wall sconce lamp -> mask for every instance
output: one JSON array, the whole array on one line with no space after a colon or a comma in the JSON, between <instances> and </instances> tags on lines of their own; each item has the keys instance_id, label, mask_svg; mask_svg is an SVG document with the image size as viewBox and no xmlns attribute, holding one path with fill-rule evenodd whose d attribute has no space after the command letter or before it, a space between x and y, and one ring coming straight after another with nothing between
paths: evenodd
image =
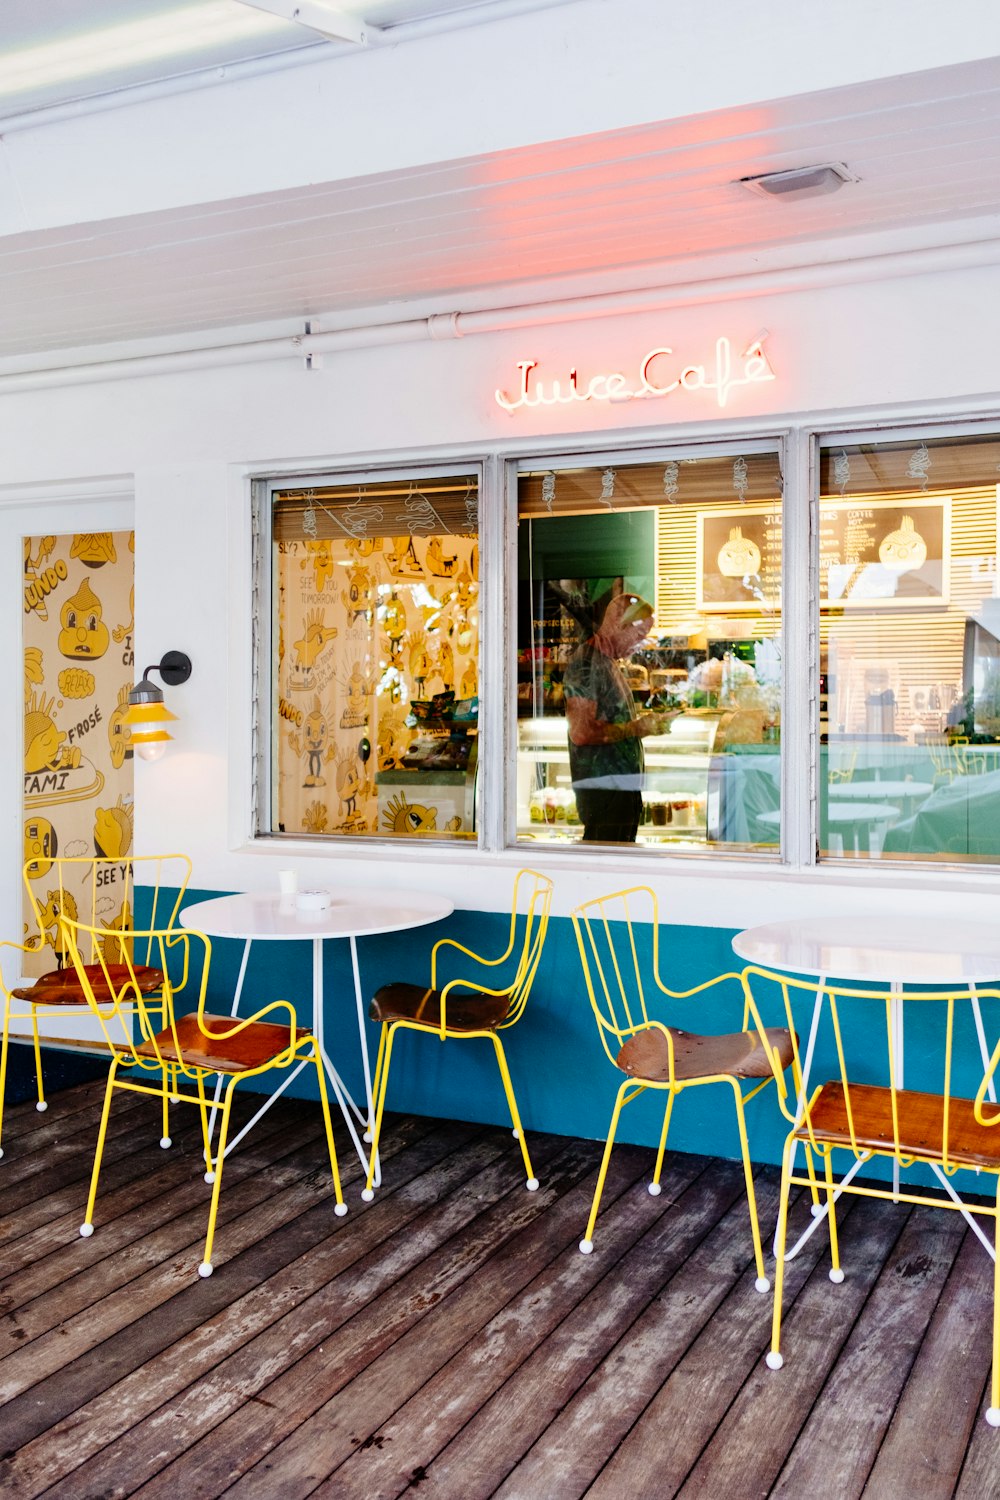
<instances>
[{"instance_id":1,"label":"wall sconce lamp","mask_svg":"<svg viewBox=\"0 0 1000 1500\"><path fill-rule=\"evenodd\" d=\"M167 742L173 738L165 726L170 721L176 721L177 716L165 707L162 689L150 681L150 673L156 671L167 685L176 686L186 682L191 675L192 667L190 658L182 652L171 651L164 654L159 663L146 668L142 677L129 693L129 707L123 722L130 732L131 743L137 755L148 762L162 758Z\"/></svg>"}]
</instances>

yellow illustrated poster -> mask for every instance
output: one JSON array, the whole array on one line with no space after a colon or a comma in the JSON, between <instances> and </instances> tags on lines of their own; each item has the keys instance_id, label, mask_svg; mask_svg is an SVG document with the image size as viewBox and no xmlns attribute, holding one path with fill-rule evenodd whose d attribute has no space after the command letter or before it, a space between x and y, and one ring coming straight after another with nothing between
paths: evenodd
<instances>
[{"instance_id":1,"label":"yellow illustrated poster","mask_svg":"<svg viewBox=\"0 0 1000 1500\"><path fill-rule=\"evenodd\" d=\"M276 759L276 810L280 831L356 835L473 834L473 817L468 795L450 782L472 785L471 772L409 778L428 791L395 787L393 778L402 779L421 727L420 715L444 698L450 709L476 702L478 693L478 548L474 530L427 535L416 528L401 535L344 535L337 536L282 535L276 546L276 632L278 699Z\"/></svg>"},{"instance_id":2,"label":"yellow illustrated poster","mask_svg":"<svg viewBox=\"0 0 1000 1500\"><path fill-rule=\"evenodd\" d=\"M57 890L49 891L45 880L55 857L100 855L125 861L132 848L133 816L132 752L123 722L133 677L134 532L102 532L25 538L23 543L24 745L23 817L24 856L35 897L44 913L47 949L24 958L24 973L39 974L56 966L58 935ZM121 926L123 897L115 894L116 883L124 891L124 872L117 882L111 870L98 918L110 930ZM36 926L31 905L24 893L24 930L34 936Z\"/></svg>"}]
</instances>

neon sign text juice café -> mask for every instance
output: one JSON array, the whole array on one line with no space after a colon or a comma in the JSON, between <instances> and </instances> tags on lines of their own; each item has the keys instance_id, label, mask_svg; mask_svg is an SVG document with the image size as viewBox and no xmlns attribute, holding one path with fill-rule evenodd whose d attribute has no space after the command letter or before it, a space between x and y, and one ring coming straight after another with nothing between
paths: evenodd
<instances>
[{"instance_id":1,"label":"neon sign text juice caf\u00e9","mask_svg":"<svg viewBox=\"0 0 1000 1500\"><path fill-rule=\"evenodd\" d=\"M732 390L740 386L771 381L776 378L763 348L766 331L757 336L734 361L731 342L725 335L716 339L713 362L705 364L687 364L670 380L671 367L665 363L675 354L669 346L653 347L639 364L637 383L630 383L624 372L597 373L583 387L580 383L577 368L571 368L565 383L554 377L547 383L532 375L539 365L535 360L517 360L516 367L520 373L518 394L513 396L498 388L494 394L497 404L510 414L521 408L562 405L594 401L616 402L664 397L677 390L714 392L719 407L724 407Z\"/></svg>"}]
</instances>

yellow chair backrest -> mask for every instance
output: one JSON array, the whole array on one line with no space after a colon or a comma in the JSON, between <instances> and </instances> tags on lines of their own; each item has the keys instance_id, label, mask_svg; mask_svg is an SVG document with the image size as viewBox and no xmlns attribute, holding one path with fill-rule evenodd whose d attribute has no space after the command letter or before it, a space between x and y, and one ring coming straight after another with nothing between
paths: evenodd
<instances>
[{"instance_id":1,"label":"yellow chair backrest","mask_svg":"<svg viewBox=\"0 0 1000 1500\"><path fill-rule=\"evenodd\" d=\"M657 896L650 887L636 886L582 903L571 913L578 944L585 980L604 1050L613 1063L627 1038L649 1026L646 991L665 990L659 979L659 932ZM642 958L645 947L644 934L651 929L649 960Z\"/></svg>"},{"instance_id":2,"label":"yellow chair backrest","mask_svg":"<svg viewBox=\"0 0 1000 1500\"><path fill-rule=\"evenodd\" d=\"M504 951L497 959L486 959L452 939L443 938L433 946L431 965L431 989L438 989L437 974L440 951L453 948L487 967L504 968L517 952L516 966L508 982L498 989L491 989L471 978L452 979L445 990L468 988L487 993L509 994L510 1001L501 1029L514 1024L523 1012L533 984L544 946L552 903L553 883L549 877L529 869L522 869L515 878L508 942Z\"/></svg>"},{"instance_id":3,"label":"yellow chair backrest","mask_svg":"<svg viewBox=\"0 0 1000 1500\"><path fill-rule=\"evenodd\" d=\"M29 941L39 949L51 946L59 969L70 964L60 938L60 917L66 917L91 933L85 962L96 963L103 956L111 963L125 962L125 949L130 960L156 967L149 937L144 952L134 953L137 887L142 888L142 901L150 906L144 917L147 932L172 929L191 875L191 860L183 854L130 856L120 859L101 857L58 857L39 866L39 861L29 861L24 868L24 879L38 932Z\"/></svg>"},{"instance_id":4,"label":"yellow chair backrest","mask_svg":"<svg viewBox=\"0 0 1000 1500\"><path fill-rule=\"evenodd\" d=\"M832 1141L862 1159L874 1154L893 1158L903 1168L917 1160L938 1163L947 1174L968 1166L979 1142L1000 1168L1000 1131L991 1146L981 1128L1000 1119L986 1097L1000 1057L1000 1040L989 1057L975 1017L975 1003L1000 1001L1000 989L893 992L890 987L835 986L750 966L742 973L747 1005L755 1019L780 996L792 1040L798 1072L805 1068L803 1042L817 998L820 1007L816 1031L819 1062L814 1057L802 1100L795 1100L783 1071L775 1069L780 1107L791 1124L798 1126L814 1149Z\"/></svg>"},{"instance_id":5,"label":"yellow chair backrest","mask_svg":"<svg viewBox=\"0 0 1000 1500\"><path fill-rule=\"evenodd\" d=\"M132 929L120 947L120 954L108 960L102 941L102 929L60 916L61 939L70 964L75 968L86 1002L100 1023L107 1046L130 1064L148 1071L165 1066L156 1036L162 1032L171 1037L179 1056L180 1046L176 1033L175 995L185 992L185 1011L193 1008L190 1002L196 999L199 1018L204 1012L211 952L210 940L203 934L178 928ZM130 956L136 948L165 976L165 984L148 1002L134 971L141 965ZM198 1069L189 1069L172 1057L169 1065L194 1078Z\"/></svg>"}]
</instances>

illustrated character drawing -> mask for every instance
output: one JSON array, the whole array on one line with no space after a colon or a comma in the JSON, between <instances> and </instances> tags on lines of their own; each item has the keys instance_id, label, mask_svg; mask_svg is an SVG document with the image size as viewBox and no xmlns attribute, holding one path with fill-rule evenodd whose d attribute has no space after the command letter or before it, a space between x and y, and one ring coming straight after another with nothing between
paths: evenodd
<instances>
[{"instance_id":1,"label":"illustrated character drawing","mask_svg":"<svg viewBox=\"0 0 1000 1500\"><path fill-rule=\"evenodd\" d=\"M405 578L421 577L423 571L417 556L412 535L391 538L392 546L385 555L390 572L394 577Z\"/></svg>"},{"instance_id":2,"label":"illustrated character drawing","mask_svg":"<svg viewBox=\"0 0 1000 1500\"><path fill-rule=\"evenodd\" d=\"M383 609L383 623L385 631L385 643L392 666L398 664L402 648L402 641L407 628L407 620L405 607L393 590Z\"/></svg>"},{"instance_id":3,"label":"illustrated character drawing","mask_svg":"<svg viewBox=\"0 0 1000 1500\"><path fill-rule=\"evenodd\" d=\"M38 817L31 817L24 825L24 873L31 880L38 879L48 872L58 852L58 841L56 831L49 819Z\"/></svg>"},{"instance_id":4,"label":"illustrated character drawing","mask_svg":"<svg viewBox=\"0 0 1000 1500\"><path fill-rule=\"evenodd\" d=\"M376 551L382 551L383 542L381 537L374 538L368 537L352 537L346 544L349 552L357 559L366 559L372 556Z\"/></svg>"},{"instance_id":5,"label":"illustrated character drawing","mask_svg":"<svg viewBox=\"0 0 1000 1500\"><path fill-rule=\"evenodd\" d=\"M301 738L295 730L289 734L289 743L295 754L308 757L308 773L302 786L323 786L327 784L321 773L324 762L332 759L336 748L330 744L328 720L318 696L314 700L313 707L303 722L303 733Z\"/></svg>"},{"instance_id":6,"label":"illustrated character drawing","mask_svg":"<svg viewBox=\"0 0 1000 1500\"><path fill-rule=\"evenodd\" d=\"M300 569L305 570L311 563L313 568L313 577L315 592L322 592L332 578L334 565L332 553L332 546L330 540L321 540L305 539L304 548L307 555L300 561Z\"/></svg>"},{"instance_id":7,"label":"illustrated character drawing","mask_svg":"<svg viewBox=\"0 0 1000 1500\"><path fill-rule=\"evenodd\" d=\"M124 625L116 625L112 632L112 638L116 643L120 643L126 639L132 632L134 628L134 584L130 591L129 599L130 609L130 618L128 623Z\"/></svg>"},{"instance_id":8,"label":"illustrated character drawing","mask_svg":"<svg viewBox=\"0 0 1000 1500\"><path fill-rule=\"evenodd\" d=\"M52 717L54 698L47 701L33 692L28 702L24 720L24 770L27 775L44 771L80 767L81 753L78 746L64 745L67 735L56 727Z\"/></svg>"},{"instance_id":9,"label":"illustrated character drawing","mask_svg":"<svg viewBox=\"0 0 1000 1500\"><path fill-rule=\"evenodd\" d=\"M129 685L126 683L119 689L116 706L108 721L108 733L112 766L116 770L120 769L126 759L132 759L133 751L131 740L131 729L124 723L129 707Z\"/></svg>"},{"instance_id":10,"label":"illustrated character drawing","mask_svg":"<svg viewBox=\"0 0 1000 1500\"><path fill-rule=\"evenodd\" d=\"M338 634L337 627L326 627L323 609L316 609L307 613L303 638L293 643L297 664L307 671L311 670L322 651Z\"/></svg>"},{"instance_id":11,"label":"illustrated character drawing","mask_svg":"<svg viewBox=\"0 0 1000 1500\"><path fill-rule=\"evenodd\" d=\"M376 604L376 589L375 578L366 567L359 565L351 570L348 579L348 588L342 592L341 598L348 613L348 627L354 627L360 618L368 624Z\"/></svg>"},{"instance_id":12,"label":"illustrated character drawing","mask_svg":"<svg viewBox=\"0 0 1000 1500\"><path fill-rule=\"evenodd\" d=\"M98 856L108 858L124 858L131 846L133 834L133 810L125 805L120 795L115 805L109 808L97 808L95 813L94 844Z\"/></svg>"},{"instance_id":13,"label":"illustrated character drawing","mask_svg":"<svg viewBox=\"0 0 1000 1500\"><path fill-rule=\"evenodd\" d=\"M388 831L399 834L417 834L436 830L437 808L408 803L404 793L400 792L389 801L383 812L383 824Z\"/></svg>"},{"instance_id":14,"label":"illustrated character drawing","mask_svg":"<svg viewBox=\"0 0 1000 1500\"><path fill-rule=\"evenodd\" d=\"M65 602L60 611L61 629L58 636L58 649L64 657L74 660L95 660L105 655L110 643L110 633L102 618L102 606L86 578L72 597Z\"/></svg>"},{"instance_id":15,"label":"illustrated character drawing","mask_svg":"<svg viewBox=\"0 0 1000 1500\"><path fill-rule=\"evenodd\" d=\"M131 939L122 940L120 934L134 927L130 904L126 898L123 902L119 915L109 923L102 921L102 927L108 935L101 943L101 948L105 962L109 966L130 962L133 954L133 944Z\"/></svg>"},{"instance_id":16,"label":"illustrated character drawing","mask_svg":"<svg viewBox=\"0 0 1000 1500\"><path fill-rule=\"evenodd\" d=\"M95 569L118 560L112 532L74 535L70 553L71 560L79 559L87 566Z\"/></svg>"},{"instance_id":17,"label":"illustrated character drawing","mask_svg":"<svg viewBox=\"0 0 1000 1500\"><path fill-rule=\"evenodd\" d=\"M351 665L346 687L347 691L347 701L340 720L340 728L358 728L367 725L369 710L369 700L373 685L364 674L361 661L354 661Z\"/></svg>"},{"instance_id":18,"label":"illustrated character drawing","mask_svg":"<svg viewBox=\"0 0 1000 1500\"><path fill-rule=\"evenodd\" d=\"M51 944L55 954L58 969L66 967L67 950L64 945L59 922L60 914L74 921L78 919L77 903L69 891L47 890L45 903L40 903L38 916L41 942Z\"/></svg>"},{"instance_id":19,"label":"illustrated character drawing","mask_svg":"<svg viewBox=\"0 0 1000 1500\"><path fill-rule=\"evenodd\" d=\"M449 577L455 574L458 560L456 553L445 558L442 538L438 536L431 536L428 541L425 559L425 565L428 572L435 576L442 577Z\"/></svg>"},{"instance_id":20,"label":"illustrated character drawing","mask_svg":"<svg viewBox=\"0 0 1000 1500\"><path fill-rule=\"evenodd\" d=\"M437 671L442 680L444 690L448 691L454 688L455 679L454 658L452 648L448 642L441 642L438 650Z\"/></svg>"},{"instance_id":21,"label":"illustrated character drawing","mask_svg":"<svg viewBox=\"0 0 1000 1500\"><path fill-rule=\"evenodd\" d=\"M377 737L377 761L379 770L398 769L411 740L413 731L404 724L402 710L388 710L379 714Z\"/></svg>"},{"instance_id":22,"label":"illustrated character drawing","mask_svg":"<svg viewBox=\"0 0 1000 1500\"><path fill-rule=\"evenodd\" d=\"M471 660L465 667L461 680L459 691L459 698L464 699L475 697L478 691L478 677L476 663Z\"/></svg>"},{"instance_id":23,"label":"illustrated character drawing","mask_svg":"<svg viewBox=\"0 0 1000 1500\"><path fill-rule=\"evenodd\" d=\"M32 556L32 538L24 538L24 576L26 586L38 583L38 570L54 550L56 543L55 535L39 538L37 556ZM38 618L43 621L49 620L44 595L39 588L35 608Z\"/></svg>"},{"instance_id":24,"label":"illustrated character drawing","mask_svg":"<svg viewBox=\"0 0 1000 1500\"><path fill-rule=\"evenodd\" d=\"M427 637L421 632L417 632L411 639L408 658L408 668L410 677L414 683L418 697L423 698L425 682L432 674L432 661L428 648Z\"/></svg>"},{"instance_id":25,"label":"illustrated character drawing","mask_svg":"<svg viewBox=\"0 0 1000 1500\"><path fill-rule=\"evenodd\" d=\"M358 818L357 798L369 796L369 787L363 772L363 768L354 751L345 751L338 756L336 764L335 779L340 805L340 812L349 822Z\"/></svg>"},{"instance_id":26,"label":"illustrated character drawing","mask_svg":"<svg viewBox=\"0 0 1000 1500\"><path fill-rule=\"evenodd\" d=\"M467 610L470 606L477 590L470 573L468 563L464 563L461 572L457 575L455 592L453 596L460 609Z\"/></svg>"}]
</instances>

